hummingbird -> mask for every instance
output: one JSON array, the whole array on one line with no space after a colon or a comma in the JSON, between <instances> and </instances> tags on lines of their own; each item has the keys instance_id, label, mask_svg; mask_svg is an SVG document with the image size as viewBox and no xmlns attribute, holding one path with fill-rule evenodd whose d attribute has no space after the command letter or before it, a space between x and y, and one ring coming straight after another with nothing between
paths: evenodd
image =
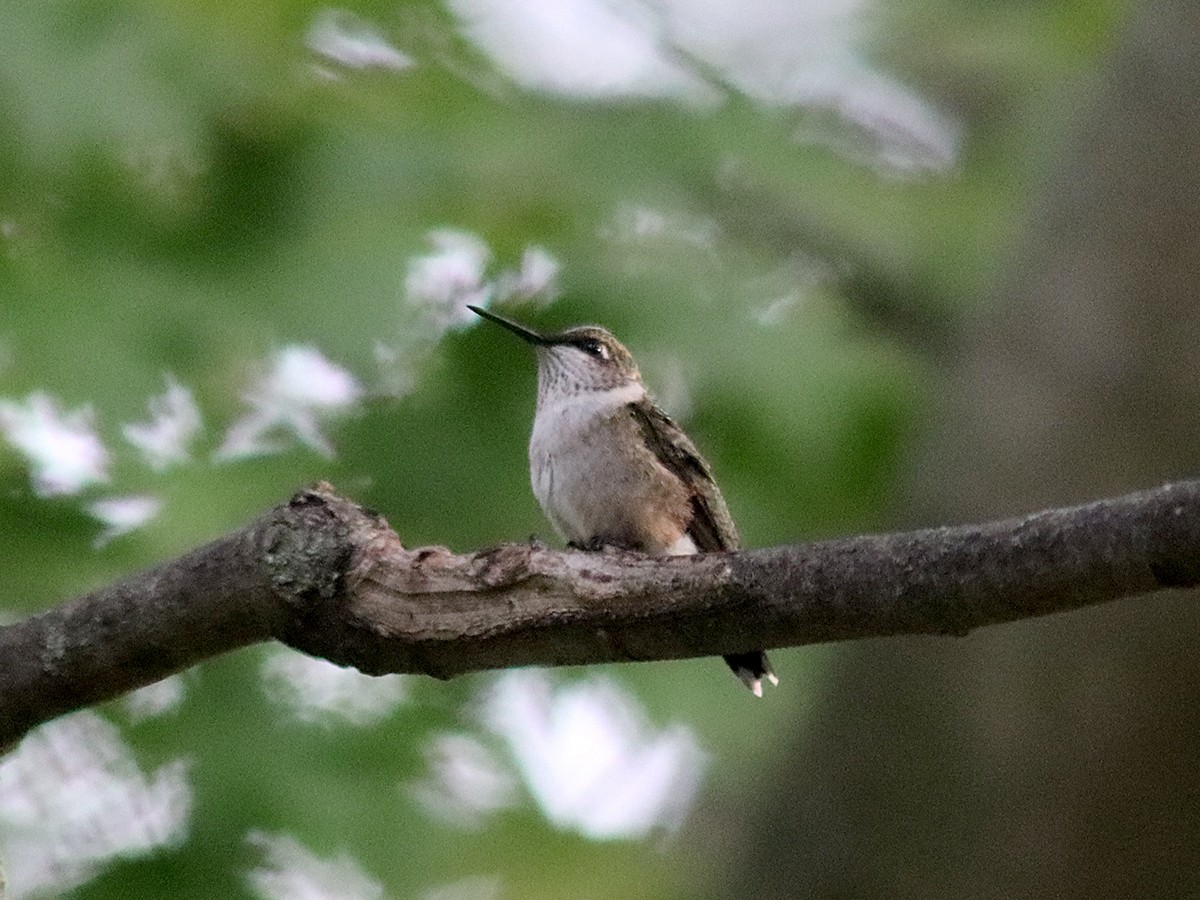
<instances>
[{"instance_id":1,"label":"hummingbird","mask_svg":"<svg viewBox=\"0 0 1200 900\"><path fill-rule=\"evenodd\" d=\"M597 550L610 547L656 555L679 555L740 549L740 540L726 504L707 463L688 436L657 405L646 391L633 356L608 330L592 324L545 335L481 307L469 306L469 310L517 335L535 349L538 366L537 405L529 447L532 488L543 511L559 535L576 549ZM724 656L727 665L756 696L762 697L762 680L779 683L764 652L750 651Z\"/></svg>"}]
</instances>

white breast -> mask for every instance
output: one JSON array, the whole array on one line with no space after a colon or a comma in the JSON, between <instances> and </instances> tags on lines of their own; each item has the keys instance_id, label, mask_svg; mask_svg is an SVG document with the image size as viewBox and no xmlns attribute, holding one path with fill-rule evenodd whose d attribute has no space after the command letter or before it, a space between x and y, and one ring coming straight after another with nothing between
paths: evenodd
<instances>
[{"instance_id":1,"label":"white breast","mask_svg":"<svg viewBox=\"0 0 1200 900\"><path fill-rule=\"evenodd\" d=\"M563 539L582 544L590 540L597 524L588 520L595 507L595 491L602 490L608 452L604 446L603 433L597 433L604 420L623 406L641 399L645 394L644 386L637 382L606 390L576 392L545 397L537 409L529 450L533 491L544 512Z\"/></svg>"}]
</instances>

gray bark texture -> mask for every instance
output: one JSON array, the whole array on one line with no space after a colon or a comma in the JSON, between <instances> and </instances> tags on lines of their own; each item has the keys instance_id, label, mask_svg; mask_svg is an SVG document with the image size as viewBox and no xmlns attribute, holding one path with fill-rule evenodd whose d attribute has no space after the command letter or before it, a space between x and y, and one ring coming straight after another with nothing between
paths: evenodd
<instances>
[{"instance_id":1,"label":"gray bark texture","mask_svg":"<svg viewBox=\"0 0 1200 900\"><path fill-rule=\"evenodd\" d=\"M219 653L271 639L371 674L422 673L442 678L476 670L525 665L565 665L683 658L894 634L962 635L980 626L1053 613L1156 590L1200 584L1200 480L990 524L858 537L770 549L667 558L624 553L559 552L536 545L509 545L461 556L439 547L407 550L382 518L337 495L329 484L306 490L244 528L181 557L0 630L0 745L7 745L44 720L148 684Z\"/></svg>"}]
</instances>

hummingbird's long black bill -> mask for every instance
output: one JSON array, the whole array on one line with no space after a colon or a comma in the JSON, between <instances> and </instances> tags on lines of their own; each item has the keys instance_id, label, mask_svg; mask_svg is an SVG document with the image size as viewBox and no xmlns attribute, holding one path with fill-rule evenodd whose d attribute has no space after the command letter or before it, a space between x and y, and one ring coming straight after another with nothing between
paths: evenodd
<instances>
[{"instance_id":1,"label":"hummingbird's long black bill","mask_svg":"<svg viewBox=\"0 0 1200 900\"><path fill-rule=\"evenodd\" d=\"M480 307L468 304L467 308L481 317L494 322L512 332L527 342L536 345L547 343L547 339L542 335L512 320Z\"/></svg>"}]
</instances>

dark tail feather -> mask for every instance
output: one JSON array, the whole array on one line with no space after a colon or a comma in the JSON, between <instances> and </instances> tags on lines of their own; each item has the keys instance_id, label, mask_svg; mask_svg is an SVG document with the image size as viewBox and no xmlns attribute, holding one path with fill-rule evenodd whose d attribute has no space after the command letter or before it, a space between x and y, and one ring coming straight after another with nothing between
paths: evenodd
<instances>
[{"instance_id":1,"label":"dark tail feather","mask_svg":"<svg viewBox=\"0 0 1200 900\"><path fill-rule=\"evenodd\" d=\"M762 696L762 682L765 678L774 685L778 685L778 678L774 673L764 651L754 651L745 653L733 654L724 656L724 660L743 683L758 697Z\"/></svg>"}]
</instances>

